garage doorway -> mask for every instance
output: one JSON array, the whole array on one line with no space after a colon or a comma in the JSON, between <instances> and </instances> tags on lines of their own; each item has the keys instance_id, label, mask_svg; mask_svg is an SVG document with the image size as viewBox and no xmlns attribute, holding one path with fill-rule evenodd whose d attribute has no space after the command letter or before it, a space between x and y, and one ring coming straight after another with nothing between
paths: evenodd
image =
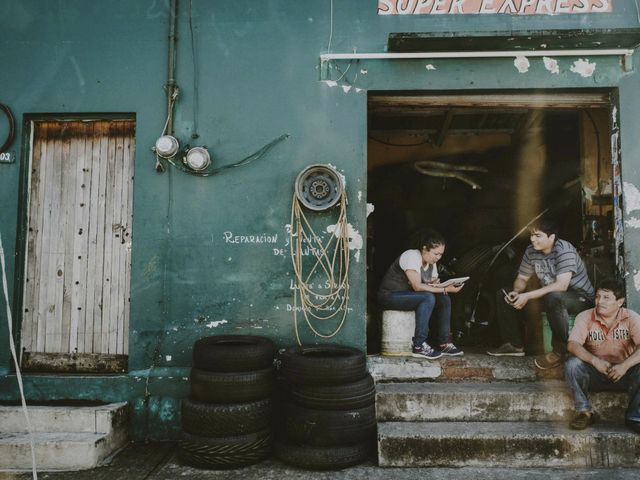
<instances>
[{"instance_id":1,"label":"garage doorway","mask_svg":"<svg viewBox=\"0 0 640 480\"><path fill-rule=\"evenodd\" d=\"M387 268L402 251L411 248L425 229L437 229L447 238L447 250L439 265L451 276L468 275L472 278L453 301L452 329L483 347L492 346L496 336L493 324L495 290L513 282L523 252L529 242L528 231L512 239L520 229L543 211L556 220L560 227L559 236L575 245L585 262L592 282L623 272L621 193L619 167L615 91L529 91L462 94L454 92L370 92L368 99L368 201L371 205L367 224L368 320L367 333L370 354L379 352L381 313L376 303L376 291Z\"/></svg>"},{"instance_id":2,"label":"garage doorway","mask_svg":"<svg viewBox=\"0 0 640 480\"><path fill-rule=\"evenodd\" d=\"M23 369L35 371L66 371L109 372L126 370L128 347L133 168L135 123L132 119L116 120L46 120L30 121L31 133L29 167L27 175L27 220L21 336Z\"/></svg>"}]
</instances>

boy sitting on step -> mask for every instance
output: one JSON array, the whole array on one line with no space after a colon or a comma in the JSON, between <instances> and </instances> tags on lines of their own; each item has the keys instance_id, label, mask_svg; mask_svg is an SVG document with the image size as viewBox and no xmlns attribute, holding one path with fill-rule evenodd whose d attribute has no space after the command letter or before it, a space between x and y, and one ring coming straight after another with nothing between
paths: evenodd
<instances>
[{"instance_id":1,"label":"boy sitting on step","mask_svg":"<svg viewBox=\"0 0 640 480\"><path fill-rule=\"evenodd\" d=\"M635 432L640 433L640 314L622 307L625 301L623 284L615 280L604 280L598 286L595 296L595 307L580 313L576 318L575 323L568 340L568 350L573 356L565 362L565 377L575 402L575 414L570 424L570 428L579 430L584 429L595 421L597 415L593 411L588 398L589 390L609 390L628 391L630 400L625 415L626 424Z\"/></svg>"}]
</instances>

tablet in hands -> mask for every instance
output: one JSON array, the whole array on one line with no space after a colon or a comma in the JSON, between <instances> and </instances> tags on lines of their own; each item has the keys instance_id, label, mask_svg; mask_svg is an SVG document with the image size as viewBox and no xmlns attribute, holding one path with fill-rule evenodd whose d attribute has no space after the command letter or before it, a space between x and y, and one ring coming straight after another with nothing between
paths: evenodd
<instances>
[{"instance_id":1,"label":"tablet in hands","mask_svg":"<svg viewBox=\"0 0 640 480\"><path fill-rule=\"evenodd\" d=\"M450 285L458 286L463 284L465 282L471 277L467 276L466 277L462 277L452 278L438 284L437 287L446 287Z\"/></svg>"}]
</instances>

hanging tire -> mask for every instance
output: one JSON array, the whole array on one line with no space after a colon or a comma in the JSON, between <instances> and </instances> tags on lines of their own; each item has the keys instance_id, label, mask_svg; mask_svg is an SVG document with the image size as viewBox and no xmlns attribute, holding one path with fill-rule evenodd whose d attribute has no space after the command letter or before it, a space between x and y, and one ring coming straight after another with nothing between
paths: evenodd
<instances>
[{"instance_id":1,"label":"hanging tire","mask_svg":"<svg viewBox=\"0 0 640 480\"><path fill-rule=\"evenodd\" d=\"M274 453L277 458L286 463L300 468L314 470L338 470L361 463L368 458L373 450L373 442L364 442L352 445L339 447L314 447L306 445L299 445L279 439L274 442Z\"/></svg>"},{"instance_id":2,"label":"hanging tire","mask_svg":"<svg viewBox=\"0 0 640 480\"><path fill-rule=\"evenodd\" d=\"M258 336L242 335L221 335L201 338L194 343L193 352L193 366L203 370L222 372L244 372L264 369L272 365L276 350L274 343L268 338Z\"/></svg>"},{"instance_id":3,"label":"hanging tire","mask_svg":"<svg viewBox=\"0 0 640 480\"><path fill-rule=\"evenodd\" d=\"M270 427L272 415L272 403L270 399L264 399L254 402L234 404L223 404L205 403L185 397L182 401L181 409L183 430L194 435L213 437L236 436L260 431Z\"/></svg>"},{"instance_id":4,"label":"hanging tire","mask_svg":"<svg viewBox=\"0 0 640 480\"><path fill-rule=\"evenodd\" d=\"M281 382L282 389L290 400L298 405L309 408L324 410L344 410L364 408L375 403L375 385L373 379L369 373L363 379L350 383L334 385L298 385Z\"/></svg>"},{"instance_id":5,"label":"hanging tire","mask_svg":"<svg viewBox=\"0 0 640 480\"><path fill-rule=\"evenodd\" d=\"M281 352L279 357L281 375L293 384L306 385L316 385L339 384L354 382L363 378L367 375L366 360L365 354L356 348L334 345L291 347Z\"/></svg>"},{"instance_id":6,"label":"hanging tire","mask_svg":"<svg viewBox=\"0 0 640 480\"><path fill-rule=\"evenodd\" d=\"M197 401L223 404L230 403L242 403L255 401L269 397L273 393L274 383L274 368L245 372L212 372L195 368L191 369L191 398Z\"/></svg>"},{"instance_id":7,"label":"hanging tire","mask_svg":"<svg viewBox=\"0 0 640 480\"><path fill-rule=\"evenodd\" d=\"M337 411L310 409L293 404L284 404L282 410L282 428L288 438L295 442L317 447L340 446L354 444L375 438L376 428L375 407L372 405L359 409Z\"/></svg>"},{"instance_id":8,"label":"hanging tire","mask_svg":"<svg viewBox=\"0 0 640 480\"><path fill-rule=\"evenodd\" d=\"M213 438L194 435L183 432L178 442L179 455L183 462L189 465L202 468L219 469L225 469L239 467L257 463L265 459L270 453L272 440L269 429L258 432L237 436Z\"/></svg>"}]
</instances>

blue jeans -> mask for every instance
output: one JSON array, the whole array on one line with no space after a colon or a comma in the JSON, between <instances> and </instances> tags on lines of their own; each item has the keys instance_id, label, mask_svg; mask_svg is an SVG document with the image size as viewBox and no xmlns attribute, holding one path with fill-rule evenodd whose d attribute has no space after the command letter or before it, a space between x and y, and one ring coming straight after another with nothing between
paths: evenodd
<instances>
[{"instance_id":1,"label":"blue jeans","mask_svg":"<svg viewBox=\"0 0 640 480\"><path fill-rule=\"evenodd\" d=\"M589 364L572 355L565 363L565 378L574 399L576 412L591 411L591 405L588 398L588 391L627 391L629 395L629 402L625 415L625 419L635 422L640 422L640 364L630 368L624 376L617 382L612 381Z\"/></svg>"},{"instance_id":2,"label":"blue jeans","mask_svg":"<svg viewBox=\"0 0 640 480\"><path fill-rule=\"evenodd\" d=\"M552 292L545 295L540 299L550 325L552 333L552 350L561 355L565 355L569 333L568 320L569 314L575 315L593 306L593 302L582 295L572 291ZM501 343L509 343L518 348L523 347L522 328L524 315L522 310L517 310L504 301L504 295L500 289L496 294L496 312L501 339ZM511 290L507 286L506 291ZM524 307L527 309L529 304Z\"/></svg>"},{"instance_id":3,"label":"blue jeans","mask_svg":"<svg viewBox=\"0 0 640 480\"><path fill-rule=\"evenodd\" d=\"M397 292L387 292L379 295L378 299L381 306L386 309L405 311L415 311L415 329L414 336L412 340L414 346L420 346L426 341L429 331L429 325L435 331L437 340L440 345L449 342L451 310L451 301L448 295L439 293L408 291L399 291Z\"/></svg>"}]
</instances>

